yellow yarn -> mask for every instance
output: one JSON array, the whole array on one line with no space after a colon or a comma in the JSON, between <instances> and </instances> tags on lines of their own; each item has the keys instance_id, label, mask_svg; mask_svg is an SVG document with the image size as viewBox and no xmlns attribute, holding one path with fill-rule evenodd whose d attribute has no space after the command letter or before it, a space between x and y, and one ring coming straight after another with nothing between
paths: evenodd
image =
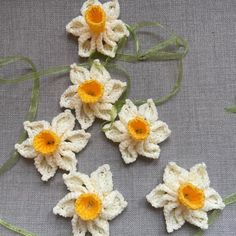
<instances>
[{"instance_id":1,"label":"yellow yarn","mask_svg":"<svg viewBox=\"0 0 236 236\"><path fill-rule=\"evenodd\" d=\"M33 144L34 149L38 152L45 155L46 154L50 154L54 153L57 149L59 144L60 144L60 137L54 132L50 130L44 130L42 131L34 137Z\"/></svg>"},{"instance_id":2,"label":"yellow yarn","mask_svg":"<svg viewBox=\"0 0 236 236\"><path fill-rule=\"evenodd\" d=\"M78 94L82 102L87 103L95 103L99 101L103 95L104 93L104 85L96 80L94 79L90 80L88 80L81 84L78 89Z\"/></svg>"},{"instance_id":3,"label":"yellow yarn","mask_svg":"<svg viewBox=\"0 0 236 236\"><path fill-rule=\"evenodd\" d=\"M88 8L85 13L85 19L91 31L96 34L102 33L105 29L106 18L106 14L104 10L103 10L101 6L97 5L93 5Z\"/></svg>"},{"instance_id":4,"label":"yellow yarn","mask_svg":"<svg viewBox=\"0 0 236 236\"><path fill-rule=\"evenodd\" d=\"M150 127L149 123L143 118L141 117L137 117L133 119L131 119L128 123L128 131L131 137L136 141L140 141L145 140L148 136L150 132Z\"/></svg>"},{"instance_id":5,"label":"yellow yarn","mask_svg":"<svg viewBox=\"0 0 236 236\"><path fill-rule=\"evenodd\" d=\"M96 194L92 193L83 193L85 194L81 194L75 203L75 209L76 213L81 219L85 221L92 220L96 219L100 213L102 209L102 203L100 199Z\"/></svg>"},{"instance_id":6,"label":"yellow yarn","mask_svg":"<svg viewBox=\"0 0 236 236\"><path fill-rule=\"evenodd\" d=\"M181 185L178 190L178 199L181 204L188 208L193 210L200 209L204 206L205 198L204 192L203 190L198 188L192 184L191 183L187 183Z\"/></svg>"}]
</instances>

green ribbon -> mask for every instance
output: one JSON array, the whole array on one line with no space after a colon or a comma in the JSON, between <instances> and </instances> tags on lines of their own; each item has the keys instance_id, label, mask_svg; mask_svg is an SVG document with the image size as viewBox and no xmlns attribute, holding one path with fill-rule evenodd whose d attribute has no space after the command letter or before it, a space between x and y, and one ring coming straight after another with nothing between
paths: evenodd
<instances>
[{"instance_id":1,"label":"green ribbon","mask_svg":"<svg viewBox=\"0 0 236 236\"><path fill-rule=\"evenodd\" d=\"M35 80L36 78L49 76L50 75L54 75L63 73L67 73L70 71L70 67L68 66L56 66L58 67L53 67L46 70L42 70L36 71L32 73L30 73L23 75L15 77L10 79L0 78L0 84L14 84L22 82L29 80ZM81 64L84 65L88 65L86 64Z\"/></svg>"},{"instance_id":2,"label":"green ribbon","mask_svg":"<svg viewBox=\"0 0 236 236\"><path fill-rule=\"evenodd\" d=\"M183 65L182 60L179 60L178 63L178 76L173 88L168 94L163 96L163 97L156 99L153 100L156 106L162 105L163 104L169 100L177 94L180 89L182 80L183 78ZM134 102L137 105L141 105L147 101L145 100L138 100Z\"/></svg>"},{"instance_id":3,"label":"green ribbon","mask_svg":"<svg viewBox=\"0 0 236 236\"><path fill-rule=\"evenodd\" d=\"M29 236L36 236L35 234L31 233L23 228L17 227L1 219L0 220L0 225L1 225L6 228L14 232L20 234L18 235ZM213 223L218 216L220 215L221 211L222 210L215 210L211 212L208 218L208 223L209 225ZM234 203L235 201L236 203L236 193L230 195L225 198L224 197L224 202L226 206ZM202 236L204 233L204 231L200 229L192 236Z\"/></svg>"},{"instance_id":4,"label":"green ribbon","mask_svg":"<svg viewBox=\"0 0 236 236\"><path fill-rule=\"evenodd\" d=\"M34 234L22 228L18 227L15 226L1 219L0 220L0 225L1 225L7 229L9 229L9 230L14 232L20 235L27 236L36 236L36 234Z\"/></svg>"},{"instance_id":5,"label":"green ribbon","mask_svg":"<svg viewBox=\"0 0 236 236\"><path fill-rule=\"evenodd\" d=\"M33 80L33 86L31 94L30 103L28 111L25 117L25 120L31 121L35 120L36 115L37 113L39 98L40 81L40 77L42 77L54 75L63 73L67 73L71 70L69 66L59 66L48 68L50 69L36 71L36 67L32 61L29 58L21 56L10 56L8 57L4 57L0 58L0 67L2 67L19 61L23 61L27 63L31 66L33 72L18 76L9 79L1 77L0 80L0 85L5 84L15 84L30 80ZM20 156L18 152L14 149L15 150L12 150L10 154L10 158L5 161L0 167L0 175L1 175L9 170L16 164L19 159ZM21 143L27 138L27 134L24 130L20 135L17 141L17 143ZM79 65L83 66L87 66L89 64L87 63L84 63Z\"/></svg>"},{"instance_id":6,"label":"green ribbon","mask_svg":"<svg viewBox=\"0 0 236 236\"><path fill-rule=\"evenodd\" d=\"M144 27L151 26L155 26L159 27L167 31L169 30L158 22L141 22L133 26L126 25L134 41L135 46L135 50L134 54L127 54L119 53L120 48L117 54L115 59L117 60L129 62L148 61L152 60L156 61L175 60L177 61L178 74L177 79L172 90L166 95L160 98L154 100L154 102L157 106L162 104L169 100L178 93L180 89L183 76L183 66L182 59L187 55L189 48L188 42L181 37L177 36L171 32L171 37L168 39L158 43L149 49L142 53L139 40L137 34L138 30ZM134 102L136 105L140 105L146 102L146 100L139 100ZM176 48L174 52L169 52L167 48L172 48Z\"/></svg>"},{"instance_id":7,"label":"green ribbon","mask_svg":"<svg viewBox=\"0 0 236 236\"><path fill-rule=\"evenodd\" d=\"M114 105L111 111L111 122L114 122L117 115L124 104L130 90L131 84L130 76L122 66L110 63L113 61L120 60L118 61L134 62L152 60L157 61L174 60L178 60L178 69L179 71L177 80L173 88L170 93L158 99L154 100L156 105L160 105L167 101L172 97L177 94L180 88L183 75L183 69L182 60L186 55L188 51L188 43L182 38L177 36L172 33L172 36L168 39L158 43L151 48L142 53L141 51L140 44L137 34L138 30L144 27L151 26L156 26L166 30L166 28L159 23L155 22L142 22L132 26L126 25L131 35L134 40L135 48L134 54L124 54L123 50L128 39L126 36L119 41L115 58L107 57L96 52L90 56L87 63L79 64L82 66L87 66L92 64L93 59L99 58L104 61L104 66L111 69L115 69L121 71L126 76L127 82L127 88L119 99ZM39 70L37 71L35 66L29 58L21 56L12 56L8 57L4 57L0 58L0 67L6 66L6 65L20 61L24 61L30 65L33 72L18 76L8 79L9 78L0 77L0 85L5 84L15 84L30 80L33 80L33 85L29 108L25 120L33 121L37 113L38 103L39 97L40 77L44 77L63 73L67 73L71 70L69 66L58 66L49 68L45 70ZM0 175L12 168L16 164L19 159L19 155L14 149L11 153L10 157L0 168ZM0 219L0 224L5 227L19 234L27 236L31 236L35 235L24 230L14 226ZM27 137L26 132L23 132L18 139L18 143L23 142ZM146 101L139 100L134 102L138 105L142 104ZM167 51L169 47L174 47L175 51L171 52Z\"/></svg>"},{"instance_id":8,"label":"green ribbon","mask_svg":"<svg viewBox=\"0 0 236 236\"><path fill-rule=\"evenodd\" d=\"M214 210L209 214L208 219L208 225L211 225L220 215L222 211L218 209L217 209L215 210ZM226 206L232 204L236 202L236 193L232 193L234 194L231 194L223 199L224 202ZM201 229L198 229L196 233L192 236L201 236L203 235L205 231Z\"/></svg>"},{"instance_id":9,"label":"green ribbon","mask_svg":"<svg viewBox=\"0 0 236 236\"><path fill-rule=\"evenodd\" d=\"M226 111L230 113L236 113L236 105L232 106L225 108L225 112Z\"/></svg>"},{"instance_id":10,"label":"green ribbon","mask_svg":"<svg viewBox=\"0 0 236 236\"><path fill-rule=\"evenodd\" d=\"M137 31L142 28L149 26L155 26L160 27L168 32L169 30L158 22L141 22L133 26L126 25L135 43L135 50L134 54L127 54L117 53L117 59L123 61L129 62L133 62L149 60L161 61L170 60L178 60L182 59L187 55L189 48L188 42L181 37L177 36L173 33L171 31L171 37L168 39L158 43L149 49L142 53L141 50L140 43L137 35ZM168 51L168 48L172 48L174 47L176 49L172 52L173 51Z\"/></svg>"},{"instance_id":11,"label":"green ribbon","mask_svg":"<svg viewBox=\"0 0 236 236\"><path fill-rule=\"evenodd\" d=\"M26 120L30 120L30 121L34 120L37 113L38 104L39 96L40 81L38 76L34 74L35 79L33 83L33 86L31 94L30 103L28 111L25 117ZM36 68L33 62L28 58L20 56L12 56L10 57L6 57L0 58L0 67L2 67L19 61L23 61L27 63L31 66L34 73L36 72ZM12 168L17 162L19 159L19 154L15 150L12 150L10 154L10 158L4 162L2 166L0 166L0 175ZM23 142L26 138L27 137L27 133L25 131L20 134L20 135L17 142L19 143ZM0 80L0 84L2 84L3 83L1 79Z\"/></svg>"},{"instance_id":12,"label":"green ribbon","mask_svg":"<svg viewBox=\"0 0 236 236\"><path fill-rule=\"evenodd\" d=\"M134 54L124 54L123 51L128 39L126 36L119 41L116 53L116 57L114 59L103 55L97 52L93 53L89 58L87 63L79 64L82 66L90 66L95 58L99 58L104 61L104 66L122 71L126 75L127 81L127 88L119 99L114 105L111 111L111 123L114 121L121 108L124 104L125 100L128 96L131 85L130 77L128 73L119 65L112 64L111 61L120 60L118 61L134 62L152 60L160 61L171 60L177 60L178 64L178 77L172 90L166 95L160 98L153 100L157 106L163 104L177 94L180 89L183 76L183 65L182 60L186 55L189 49L187 41L171 32L171 37L168 39L158 43L149 49L142 53L139 39L136 32L143 27L152 26L159 27L168 31L164 26L157 22L141 22L133 26L126 25L134 41L135 49ZM0 58L0 67L6 66L6 65L20 61L23 61L29 64L32 68L33 72L11 78L11 80L0 76L0 84L15 84L30 80L33 80L33 85L29 110L27 113L25 120L34 121L37 111L39 95L40 77L44 77L63 73L67 73L71 70L69 66L58 66L49 68L45 70L41 70L37 71L35 66L29 58L21 56L11 56L9 57L4 57ZM19 159L19 154L14 150L10 153L10 157L0 168L0 175L13 167ZM18 143L23 142L27 137L26 132L23 132L18 139ZM140 105L146 102L146 100L138 100L134 102L136 105ZM175 52L168 52L169 47L175 48Z\"/></svg>"}]
</instances>

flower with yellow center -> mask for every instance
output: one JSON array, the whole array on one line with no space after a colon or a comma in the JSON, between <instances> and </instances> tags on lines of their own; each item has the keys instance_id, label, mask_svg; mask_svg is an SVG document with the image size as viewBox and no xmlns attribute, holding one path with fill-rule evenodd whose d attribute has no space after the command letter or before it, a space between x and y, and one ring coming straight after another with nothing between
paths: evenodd
<instances>
[{"instance_id":1,"label":"flower with yellow center","mask_svg":"<svg viewBox=\"0 0 236 236\"><path fill-rule=\"evenodd\" d=\"M87 0L83 5L81 9L81 16L74 18L71 22L67 24L66 29L67 32L70 33L79 38L79 52L78 52L81 57L88 57L96 50L101 53L107 56L111 57L115 57L117 46L118 41L124 37L129 37L129 32L124 22L118 19L120 12L120 8L118 0L112 0L107 2L103 4L96 0Z\"/></svg>"},{"instance_id":2,"label":"flower with yellow center","mask_svg":"<svg viewBox=\"0 0 236 236\"><path fill-rule=\"evenodd\" d=\"M189 209L195 210L200 209L204 206L205 198L204 192L203 190L198 188L192 184L191 183L181 184L178 190L178 199L181 204Z\"/></svg>"},{"instance_id":3,"label":"flower with yellow center","mask_svg":"<svg viewBox=\"0 0 236 236\"><path fill-rule=\"evenodd\" d=\"M34 150L41 154L45 155L54 153L57 149L60 143L60 138L56 133L51 130L43 130L37 134L34 138L33 143Z\"/></svg>"},{"instance_id":4,"label":"flower with yellow center","mask_svg":"<svg viewBox=\"0 0 236 236\"><path fill-rule=\"evenodd\" d=\"M156 107L152 99L148 99L147 102L140 106L139 107L135 106L131 100L127 99L119 114L118 115L119 119L111 124L113 125L108 124L104 126L105 133L106 137L114 142L120 143L119 147L122 157L126 164L131 163L135 161L139 155L149 158L156 159L160 156L160 148L158 144L162 142L169 137L171 132L166 123L158 120L158 116Z\"/></svg>"},{"instance_id":5,"label":"flower with yellow center","mask_svg":"<svg viewBox=\"0 0 236 236\"><path fill-rule=\"evenodd\" d=\"M116 190L113 190L112 174L109 165L106 164L101 166L89 176L79 172L72 172L67 175L65 173L63 176L64 181L70 193L60 200L57 205L53 208L53 212L64 217L72 217L72 230L74 236L81 235L85 235L87 231L91 233L92 236L103 235L109 236L109 221L113 219L120 214L127 207L127 203L124 199L121 193Z\"/></svg>"},{"instance_id":6,"label":"flower with yellow center","mask_svg":"<svg viewBox=\"0 0 236 236\"><path fill-rule=\"evenodd\" d=\"M167 230L170 233L180 228L186 221L202 229L208 229L208 219L207 212L214 209L223 209L225 206L221 197L214 189L210 187L210 181L206 170L206 166L204 163L195 165L188 171L180 167L173 162L171 162L166 166L163 179L164 183L156 186L146 197L148 202L155 208L164 208L164 213Z\"/></svg>"},{"instance_id":7,"label":"flower with yellow center","mask_svg":"<svg viewBox=\"0 0 236 236\"><path fill-rule=\"evenodd\" d=\"M141 117L136 117L132 119L128 122L128 131L131 137L132 138L136 141L141 141L146 140L150 132L150 126L148 122L145 119Z\"/></svg>"},{"instance_id":8,"label":"flower with yellow center","mask_svg":"<svg viewBox=\"0 0 236 236\"><path fill-rule=\"evenodd\" d=\"M78 216L83 220L85 221L92 220L96 219L99 215L101 211L102 207L102 203L100 199L96 194L92 193L83 193L85 194L81 194L77 200L75 202L75 211Z\"/></svg>"},{"instance_id":9,"label":"flower with yellow center","mask_svg":"<svg viewBox=\"0 0 236 236\"><path fill-rule=\"evenodd\" d=\"M76 116L77 119L83 129L86 129L92 125L96 117L107 121L111 120L111 115L110 115L113 105L119 98L122 95L126 88L126 82L121 81L112 79L109 73L105 68L100 62L99 60L94 60L92 65L90 71L84 67L78 66L75 64L71 65L70 78L73 85L71 86L62 94L59 106L75 110Z\"/></svg>"},{"instance_id":10,"label":"flower with yellow center","mask_svg":"<svg viewBox=\"0 0 236 236\"><path fill-rule=\"evenodd\" d=\"M100 5L93 5L89 7L88 8L85 12L85 19L90 29L93 33L97 34L101 33L105 31L106 15L105 11L103 9Z\"/></svg>"},{"instance_id":11,"label":"flower with yellow center","mask_svg":"<svg viewBox=\"0 0 236 236\"><path fill-rule=\"evenodd\" d=\"M78 90L78 94L80 98L83 103L95 103L99 101L102 97L104 93L104 85L98 81L94 79L90 79L92 80L87 80L79 85Z\"/></svg>"},{"instance_id":12,"label":"flower with yellow center","mask_svg":"<svg viewBox=\"0 0 236 236\"><path fill-rule=\"evenodd\" d=\"M65 111L57 116L53 119L51 124L46 121L24 122L24 128L27 132L29 138L20 144L15 145L16 150L24 157L27 158L34 159L35 166L42 176L42 180L46 181L55 175L57 169L59 168L68 171L74 171L76 168L77 160L74 154L79 152L86 146L88 141L91 135L83 130L73 130L75 123L75 118L69 110L65 110Z\"/></svg>"}]
</instances>

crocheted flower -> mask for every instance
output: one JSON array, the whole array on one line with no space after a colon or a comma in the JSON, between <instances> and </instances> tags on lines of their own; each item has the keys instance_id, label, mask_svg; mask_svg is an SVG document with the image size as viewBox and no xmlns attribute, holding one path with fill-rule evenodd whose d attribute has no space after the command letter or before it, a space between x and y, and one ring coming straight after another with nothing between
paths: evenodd
<instances>
[{"instance_id":1,"label":"crocheted flower","mask_svg":"<svg viewBox=\"0 0 236 236\"><path fill-rule=\"evenodd\" d=\"M70 110L65 110L65 112L61 113L53 119L51 125L46 121L37 121L33 122L25 121L24 124L24 129L28 132L28 137L25 141L20 144L15 145L16 150L25 158L34 159L34 163L36 168L42 176L41 180L46 181L55 175L57 169L59 168L68 171L72 171L76 169L77 160L75 154L81 151L87 144L91 134L85 132L84 130L73 130L75 123L75 117L71 114Z\"/></svg>"},{"instance_id":2,"label":"crocheted flower","mask_svg":"<svg viewBox=\"0 0 236 236\"><path fill-rule=\"evenodd\" d=\"M114 142L120 142L119 147L122 157L126 164L136 161L138 154L149 158L157 159L160 154L160 148L158 144L165 140L169 136L171 132L168 127L167 124L159 120L157 112L156 107L152 99L148 99L146 103L138 107L136 107L128 98L125 104L118 115L120 120L115 121L112 125L108 124L104 126L105 133L106 137Z\"/></svg>"},{"instance_id":3,"label":"crocheted flower","mask_svg":"<svg viewBox=\"0 0 236 236\"><path fill-rule=\"evenodd\" d=\"M73 64L71 65L70 78L73 85L71 86L62 94L60 102L60 106L72 109L75 109L77 119L83 129L86 129L91 126L95 119L95 117L105 120L109 121L111 118L111 110L113 105L119 98L126 89L126 82L122 82L118 80L111 79L109 72L103 66L98 59L93 62L90 71L83 67Z\"/></svg>"},{"instance_id":4,"label":"crocheted flower","mask_svg":"<svg viewBox=\"0 0 236 236\"><path fill-rule=\"evenodd\" d=\"M70 193L60 200L53 210L54 214L60 215L64 217L72 217L72 227L74 236L84 236L88 230L92 236L109 236L109 221L113 219L117 216L126 208L127 204L122 195L117 190L113 190L112 174L109 165L105 164L92 173L90 177L84 174L77 172L69 173L68 175L64 174L63 177L65 183Z\"/></svg>"},{"instance_id":5,"label":"crocheted flower","mask_svg":"<svg viewBox=\"0 0 236 236\"><path fill-rule=\"evenodd\" d=\"M117 20L120 14L120 8L118 0L112 0L103 4L102 4L97 0L88 0L82 5L81 12L82 16L79 16L73 19L66 27L66 31L78 37L79 48L79 52L78 52L81 57L88 57L96 50L101 53L110 57L114 57L116 52L117 46L118 41L125 36L129 36L129 32L125 24L121 20Z\"/></svg>"},{"instance_id":6,"label":"crocheted flower","mask_svg":"<svg viewBox=\"0 0 236 236\"><path fill-rule=\"evenodd\" d=\"M169 233L180 228L186 221L194 225L203 229L208 229L208 220L207 211L215 209L223 209L225 206L220 196L214 189L210 187L210 182L205 163L195 165L188 171L180 167L173 162L170 162L167 166L165 170L163 179L164 183L159 185L146 196L148 202L150 202L153 207L158 208L164 207L164 213L167 229Z\"/></svg>"}]
</instances>

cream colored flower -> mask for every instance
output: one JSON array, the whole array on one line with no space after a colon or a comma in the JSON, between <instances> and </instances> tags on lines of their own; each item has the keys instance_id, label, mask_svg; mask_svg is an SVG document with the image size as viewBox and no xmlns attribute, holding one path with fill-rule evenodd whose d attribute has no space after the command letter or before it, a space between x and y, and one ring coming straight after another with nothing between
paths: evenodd
<instances>
[{"instance_id":1,"label":"cream colored flower","mask_svg":"<svg viewBox=\"0 0 236 236\"><path fill-rule=\"evenodd\" d=\"M96 50L101 53L110 57L114 57L116 53L117 47L117 42L125 36L129 36L129 32L125 24L121 20L117 20L120 14L120 8L118 0L112 0L103 4L102 4L97 0L88 0L82 5L81 12L82 16L79 16L73 19L66 27L66 31L78 37L79 48L79 52L78 52L81 57L88 57Z\"/></svg>"},{"instance_id":2,"label":"cream colored flower","mask_svg":"<svg viewBox=\"0 0 236 236\"><path fill-rule=\"evenodd\" d=\"M125 104L118 115L120 120L115 121L112 125L108 124L104 126L105 133L106 137L114 142L118 142L120 151L124 160L126 164L136 161L138 154L149 158L156 159L160 156L160 149L158 143L162 142L169 136L171 132L168 127L167 124L159 120L156 107L152 99L148 99L146 103L138 107L135 106L131 100L127 99Z\"/></svg>"},{"instance_id":3,"label":"cream colored flower","mask_svg":"<svg viewBox=\"0 0 236 236\"><path fill-rule=\"evenodd\" d=\"M79 66L75 64L71 65L70 78L73 85L71 86L62 94L60 102L60 106L72 109L75 109L77 119L83 129L86 129L91 126L95 119L95 117L108 121L112 118L110 113L113 105L119 98L126 89L126 82L122 82L118 80L111 79L109 72L105 68L100 62L99 60L94 60L93 64L90 71L83 67Z\"/></svg>"},{"instance_id":4,"label":"cream colored flower","mask_svg":"<svg viewBox=\"0 0 236 236\"><path fill-rule=\"evenodd\" d=\"M225 206L220 196L214 189L210 187L210 182L205 163L197 164L188 171L180 167L173 162L170 162L167 166L165 170L163 179L164 183L159 185L146 196L148 203L149 201L154 208L164 208L164 214L166 222L167 230L169 233L180 228L186 221L202 229L208 229L208 220L207 211L215 209L223 209Z\"/></svg>"},{"instance_id":5,"label":"cream colored flower","mask_svg":"<svg viewBox=\"0 0 236 236\"><path fill-rule=\"evenodd\" d=\"M77 160L75 154L81 151L87 144L91 134L85 132L84 130L73 130L75 123L75 117L71 114L70 110L66 110L54 118L51 125L46 121L37 121L33 122L25 121L24 124L24 129L28 132L28 137L25 141L20 144L15 145L16 150L25 158L34 159L35 166L36 168L42 176L42 180L46 181L55 175L57 169L59 168L68 171L72 171L76 170Z\"/></svg>"},{"instance_id":6,"label":"cream colored flower","mask_svg":"<svg viewBox=\"0 0 236 236\"><path fill-rule=\"evenodd\" d=\"M117 190L113 190L112 174L109 165L105 164L92 173L90 177L84 174L77 172L69 173L68 175L64 174L63 177L65 183L70 193L60 200L53 210L54 213L64 217L72 217L72 227L74 236L84 236L88 230L92 236L109 236L109 221L113 219L117 216L126 208L127 204L122 195Z\"/></svg>"}]
</instances>

